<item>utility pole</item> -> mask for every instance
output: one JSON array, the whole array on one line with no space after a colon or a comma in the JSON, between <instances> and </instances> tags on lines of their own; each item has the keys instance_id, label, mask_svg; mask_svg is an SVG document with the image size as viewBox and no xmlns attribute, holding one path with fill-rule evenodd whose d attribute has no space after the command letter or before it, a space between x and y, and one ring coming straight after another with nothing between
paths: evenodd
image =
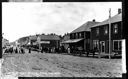
<instances>
[{"instance_id":1,"label":"utility pole","mask_svg":"<svg viewBox=\"0 0 128 79\"><path fill-rule=\"evenodd\" d=\"M111 59L111 21L110 23L111 15L111 7L109 10L109 59Z\"/></svg>"}]
</instances>

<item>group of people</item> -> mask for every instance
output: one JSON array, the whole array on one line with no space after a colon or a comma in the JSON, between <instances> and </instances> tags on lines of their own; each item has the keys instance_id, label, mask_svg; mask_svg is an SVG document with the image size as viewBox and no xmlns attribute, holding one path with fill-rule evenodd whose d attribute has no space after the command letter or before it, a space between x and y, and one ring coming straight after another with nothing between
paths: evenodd
<instances>
[{"instance_id":1,"label":"group of people","mask_svg":"<svg viewBox=\"0 0 128 79\"><path fill-rule=\"evenodd\" d=\"M24 54L25 52L24 48L19 46L8 46L10 47L6 47L4 53L20 53Z\"/></svg>"},{"instance_id":2,"label":"group of people","mask_svg":"<svg viewBox=\"0 0 128 79\"><path fill-rule=\"evenodd\" d=\"M64 48L62 47L57 47L59 48L55 47L46 47L42 46L40 49L41 53L45 53L43 52L50 53L55 53L64 52Z\"/></svg>"}]
</instances>

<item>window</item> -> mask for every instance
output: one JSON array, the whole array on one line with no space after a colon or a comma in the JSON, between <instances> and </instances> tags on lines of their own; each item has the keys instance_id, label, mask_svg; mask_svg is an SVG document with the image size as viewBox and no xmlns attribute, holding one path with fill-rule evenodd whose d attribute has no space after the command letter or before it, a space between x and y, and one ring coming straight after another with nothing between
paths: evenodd
<instances>
[{"instance_id":1,"label":"window","mask_svg":"<svg viewBox=\"0 0 128 79\"><path fill-rule=\"evenodd\" d=\"M78 33L76 33L76 38L78 38Z\"/></svg>"},{"instance_id":2,"label":"window","mask_svg":"<svg viewBox=\"0 0 128 79\"><path fill-rule=\"evenodd\" d=\"M121 40L113 40L113 50L121 50Z\"/></svg>"},{"instance_id":3,"label":"window","mask_svg":"<svg viewBox=\"0 0 128 79\"><path fill-rule=\"evenodd\" d=\"M81 38L81 33L79 33L79 37Z\"/></svg>"},{"instance_id":4,"label":"window","mask_svg":"<svg viewBox=\"0 0 128 79\"><path fill-rule=\"evenodd\" d=\"M95 48L99 49L99 41L97 40L93 40L93 50Z\"/></svg>"},{"instance_id":5,"label":"window","mask_svg":"<svg viewBox=\"0 0 128 79\"><path fill-rule=\"evenodd\" d=\"M71 33L71 39L75 38L74 37L73 33L72 35Z\"/></svg>"},{"instance_id":6,"label":"window","mask_svg":"<svg viewBox=\"0 0 128 79\"><path fill-rule=\"evenodd\" d=\"M118 32L118 24L114 24L113 30L114 34L117 34Z\"/></svg>"},{"instance_id":7,"label":"window","mask_svg":"<svg viewBox=\"0 0 128 79\"><path fill-rule=\"evenodd\" d=\"M104 34L107 34L108 32L108 27L106 26L104 26Z\"/></svg>"},{"instance_id":8,"label":"window","mask_svg":"<svg viewBox=\"0 0 128 79\"><path fill-rule=\"evenodd\" d=\"M99 28L96 28L96 34L99 35Z\"/></svg>"},{"instance_id":9,"label":"window","mask_svg":"<svg viewBox=\"0 0 128 79\"><path fill-rule=\"evenodd\" d=\"M81 35L82 38L84 38L84 32L82 32Z\"/></svg>"},{"instance_id":10,"label":"window","mask_svg":"<svg viewBox=\"0 0 128 79\"><path fill-rule=\"evenodd\" d=\"M77 38L76 37L76 34L74 32L73 37L74 35L73 39Z\"/></svg>"}]
</instances>

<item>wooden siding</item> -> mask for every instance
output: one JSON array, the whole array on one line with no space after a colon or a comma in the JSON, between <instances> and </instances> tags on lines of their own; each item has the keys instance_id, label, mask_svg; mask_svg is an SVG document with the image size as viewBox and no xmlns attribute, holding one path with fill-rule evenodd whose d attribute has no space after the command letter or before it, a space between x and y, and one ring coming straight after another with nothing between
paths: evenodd
<instances>
[{"instance_id":1,"label":"wooden siding","mask_svg":"<svg viewBox=\"0 0 128 79\"><path fill-rule=\"evenodd\" d=\"M91 45L90 45L92 49L93 47L93 40L105 41L105 52L108 53L109 47L109 40L108 42L109 38L109 26L108 24L106 25L104 25L91 28L91 35L90 33L91 37L90 35L91 40L89 41L91 41ZM122 28L121 22L115 22L117 23L112 23L111 26L111 41L112 39L111 44L111 49L113 49L113 40L121 40L122 38L123 31L122 33L123 29L123 26ZM114 33L114 25L117 24L118 32L116 33ZM105 30L103 29L107 26L108 30L108 33L106 34L105 35ZM99 35L97 35L96 30L98 27L99 29ZM99 48L100 48L100 44L99 43ZM98 49L100 50L102 49Z\"/></svg>"}]
</instances>

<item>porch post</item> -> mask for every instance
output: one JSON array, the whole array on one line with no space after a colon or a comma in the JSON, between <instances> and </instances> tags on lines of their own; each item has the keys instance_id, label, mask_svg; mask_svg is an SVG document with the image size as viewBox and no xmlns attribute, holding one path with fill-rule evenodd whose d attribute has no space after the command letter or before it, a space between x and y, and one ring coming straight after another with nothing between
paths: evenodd
<instances>
[{"instance_id":1,"label":"porch post","mask_svg":"<svg viewBox=\"0 0 128 79\"><path fill-rule=\"evenodd\" d=\"M121 51L122 57L122 72L125 73L126 73L126 40L124 38L122 41L122 47Z\"/></svg>"},{"instance_id":2,"label":"porch post","mask_svg":"<svg viewBox=\"0 0 128 79\"><path fill-rule=\"evenodd\" d=\"M101 58L101 43L99 39L99 56L97 57Z\"/></svg>"},{"instance_id":3,"label":"porch post","mask_svg":"<svg viewBox=\"0 0 128 79\"><path fill-rule=\"evenodd\" d=\"M84 49L86 52L86 34L85 33L87 32L84 32Z\"/></svg>"}]
</instances>

